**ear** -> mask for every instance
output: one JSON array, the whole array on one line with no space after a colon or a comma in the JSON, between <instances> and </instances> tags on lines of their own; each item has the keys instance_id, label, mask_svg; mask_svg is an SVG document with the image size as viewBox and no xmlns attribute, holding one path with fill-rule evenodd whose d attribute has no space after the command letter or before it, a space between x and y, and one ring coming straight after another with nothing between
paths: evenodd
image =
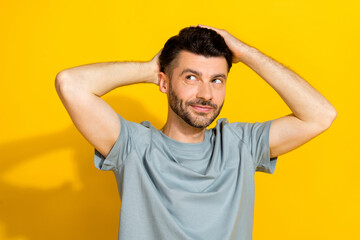
<instances>
[{"instance_id":1,"label":"ear","mask_svg":"<svg viewBox=\"0 0 360 240\"><path fill-rule=\"evenodd\" d=\"M159 82L159 90L163 93L168 93L169 87L169 82L170 80L168 76L163 72L159 72L158 74Z\"/></svg>"}]
</instances>

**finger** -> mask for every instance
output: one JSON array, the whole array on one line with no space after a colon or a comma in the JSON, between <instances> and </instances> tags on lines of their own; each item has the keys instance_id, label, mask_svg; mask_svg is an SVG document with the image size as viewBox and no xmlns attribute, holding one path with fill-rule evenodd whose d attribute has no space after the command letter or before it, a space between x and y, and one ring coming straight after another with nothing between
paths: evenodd
<instances>
[{"instance_id":1,"label":"finger","mask_svg":"<svg viewBox=\"0 0 360 240\"><path fill-rule=\"evenodd\" d=\"M202 27L211 29L216 30L216 28L210 26L199 24L197 25L200 27Z\"/></svg>"},{"instance_id":2,"label":"finger","mask_svg":"<svg viewBox=\"0 0 360 240\"><path fill-rule=\"evenodd\" d=\"M222 35L222 30L217 28L205 25L198 24L199 27L207 28L215 31L219 34Z\"/></svg>"}]
</instances>

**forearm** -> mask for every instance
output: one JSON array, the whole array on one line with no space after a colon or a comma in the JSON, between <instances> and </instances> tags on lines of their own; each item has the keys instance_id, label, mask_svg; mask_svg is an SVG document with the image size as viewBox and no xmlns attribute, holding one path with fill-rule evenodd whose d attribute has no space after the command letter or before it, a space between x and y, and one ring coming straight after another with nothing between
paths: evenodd
<instances>
[{"instance_id":1,"label":"forearm","mask_svg":"<svg viewBox=\"0 0 360 240\"><path fill-rule=\"evenodd\" d=\"M155 67L149 62L104 62L102 63L94 63L75 67L63 70L56 76L56 85L60 84L70 86L77 91L84 91L95 94L99 97L116 88L122 86L139 83L152 83L157 77Z\"/></svg>"},{"instance_id":2,"label":"forearm","mask_svg":"<svg viewBox=\"0 0 360 240\"><path fill-rule=\"evenodd\" d=\"M260 76L276 91L289 107L295 116L301 120L309 122L313 122L321 124L331 124L336 115L336 111L329 101L308 83L298 75L289 69L262 53L258 50L252 47L248 47L243 53L241 61L255 71Z\"/></svg>"}]
</instances>

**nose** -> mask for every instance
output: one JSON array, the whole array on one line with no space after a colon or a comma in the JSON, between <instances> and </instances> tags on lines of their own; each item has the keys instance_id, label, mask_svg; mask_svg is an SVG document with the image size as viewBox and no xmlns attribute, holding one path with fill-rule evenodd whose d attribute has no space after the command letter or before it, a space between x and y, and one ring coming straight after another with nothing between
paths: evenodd
<instances>
[{"instance_id":1,"label":"nose","mask_svg":"<svg viewBox=\"0 0 360 240\"><path fill-rule=\"evenodd\" d=\"M212 89L210 85L211 84L204 83L199 86L197 94L197 98L200 98L206 100L212 100L213 96Z\"/></svg>"}]
</instances>

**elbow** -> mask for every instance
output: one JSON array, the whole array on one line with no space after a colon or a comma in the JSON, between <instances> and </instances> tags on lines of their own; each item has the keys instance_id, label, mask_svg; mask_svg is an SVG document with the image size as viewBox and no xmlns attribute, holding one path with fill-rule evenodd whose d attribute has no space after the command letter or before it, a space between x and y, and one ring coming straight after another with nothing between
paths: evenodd
<instances>
[{"instance_id":1,"label":"elbow","mask_svg":"<svg viewBox=\"0 0 360 240\"><path fill-rule=\"evenodd\" d=\"M66 72L64 71L62 71L58 73L55 78L55 87L58 92L59 92L59 89L60 91L62 85L64 84L66 77Z\"/></svg>"},{"instance_id":2,"label":"elbow","mask_svg":"<svg viewBox=\"0 0 360 240\"><path fill-rule=\"evenodd\" d=\"M61 92L61 87L63 80L63 72L60 72L56 75L55 80L55 88L59 96L60 96Z\"/></svg>"},{"instance_id":3,"label":"elbow","mask_svg":"<svg viewBox=\"0 0 360 240\"><path fill-rule=\"evenodd\" d=\"M64 96L64 94L69 92L72 88L72 83L71 79L66 71L67 70L64 70L60 72L56 75L55 82L55 87L57 92L59 96Z\"/></svg>"},{"instance_id":4,"label":"elbow","mask_svg":"<svg viewBox=\"0 0 360 240\"><path fill-rule=\"evenodd\" d=\"M329 120L328 127L330 127L335 120L337 116L337 110L332 106L331 105L331 110L329 111L328 122Z\"/></svg>"},{"instance_id":5,"label":"elbow","mask_svg":"<svg viewBox=\"0 0 360 240\"><path fill-rule=\"evenodd\" d=\"M330 109L331 110L328 110L327 114L324 114L322 123L321 124L324 131L328 129L332 125L335 120L337 116L337 112L335 108L332 105Z\"/></svg>"}]
</instances>

